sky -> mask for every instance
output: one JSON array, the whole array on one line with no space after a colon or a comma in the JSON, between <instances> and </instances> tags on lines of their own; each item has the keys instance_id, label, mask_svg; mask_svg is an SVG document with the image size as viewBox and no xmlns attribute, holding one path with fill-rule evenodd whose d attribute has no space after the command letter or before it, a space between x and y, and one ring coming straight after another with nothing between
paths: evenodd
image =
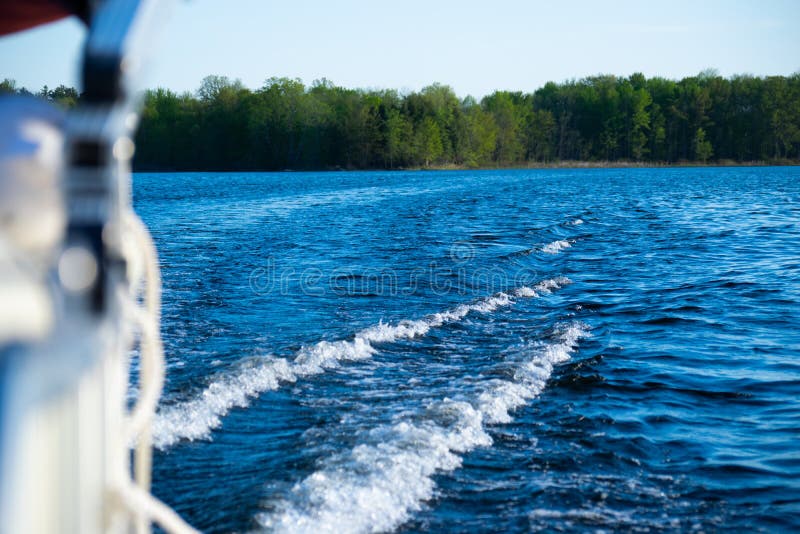
<instances>
[{"instance_id":1,"label":"sky","mask_svg":"<svg viewBox=\"0 0 800 534\"><path fill-rule=\"evenodd\" d=\"M164 23L142 85L168 88L179 92L196 90L205 75L216 74L237 78L255 90L271 76L299 78L308 83L324 77L341 86L357 88L390 88L413 91L435 82L451 85L458 95L480 97L499 89L533 91L549 81L557 82L598 74L630 75L635 72L678 79L712 67L721 74L788 75L800 71L800 0L672 0L668 2L549 0L405 0L398 2L355 0L322 1L300 0L186 0L175 2L168 19ZM85 30L76 20L68 20L0 39L0 78L11 78L32 90L64 83L78 87L78 59Z\"/></svg>"}]
</instances>

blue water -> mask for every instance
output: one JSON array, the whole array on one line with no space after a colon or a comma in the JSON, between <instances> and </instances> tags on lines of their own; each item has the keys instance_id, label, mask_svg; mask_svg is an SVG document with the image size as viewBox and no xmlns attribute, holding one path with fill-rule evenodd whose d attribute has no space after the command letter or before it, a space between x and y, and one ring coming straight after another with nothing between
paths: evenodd
<instances>
[{"instance_id":1,"label":"blue water","mask_svg":"<svg viewBox=\"0 0 800 534\"><path fill-rule=\"evenodd\" d=\"M158 243L164 282L163 332L168 360L168 381L157 421L154 493L204 531L569 531L800 530L800 169L794 168L643 169L237 174L137 174L134 183L135 204Z\"/></svg>"}]
</instances>

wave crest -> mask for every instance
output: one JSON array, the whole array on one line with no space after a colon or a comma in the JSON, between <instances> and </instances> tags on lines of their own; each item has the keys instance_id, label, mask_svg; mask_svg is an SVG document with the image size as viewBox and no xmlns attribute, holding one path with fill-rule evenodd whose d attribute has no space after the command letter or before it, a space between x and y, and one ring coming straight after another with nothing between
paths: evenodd
<instances>
[{"instance_id":1,"label":"wave crest","mask_svg":"<svg viewBox=\"0 0 800 534\"><path fill-rule=\"evenodd\" d=\"M541 251L548 254L558 254L564 249L571 247L571 244L566 240L558 240L550 243L542 247Z\"/></svg>"},{"instance_id":2,"label":"wave crest","mask_svg":"<svg viewBox=\"0 0 800 534\"><path fill-rule=\"evenodd\" d=\"M542 392L555 366L567 360L575 349L580 338L588 335L589 328L579 321L558 328L553 341L529 346L530 355L517 367L513 380L494 380L472 403L447 399L428 405L417 423L405 421L377 428L367 433L362 444L345 453L328 458L321 469L295 485L288 497L277 504L274 512L259 514L256 519L267 530L284 532L371 532L392 530L408 520L411 513L420 510L423 502L431 498L435 487L433 475L454 470L461 466L461 454L493 443L485 425L511 422L511 412Z\"/></svg>"},{"instance_id":3,"label":"wave crest","mask_svg":"<svg viewBox=\"0 0 800 534\"><path fill-rule=\"evenodd\" d=\"M267 358L257 364L242 365L235 372L217 377L194 399L161 407L155 419L153 429L153 444L160 449L165 449L183 440L207 439L213 430L221 425L221 420L231 409L247 407L252 399L265 392L277 389L281 383L292 383L302 378L320 374L344 361L357 361L369 358L379 350L372 344L387 343L424 336L430 329L457 322L472 312L488 313L513 304L515 298L530 298L545 294L571 282L567 277L557 277L536 283L533 287L523 286L508 293L500 292L469 304L465 304L415 320L404 320L394 324L381 323L358 332L352 340L323 341L301 348L297 353L293 361L277 358Z\"/></svg>"}]
</instances>

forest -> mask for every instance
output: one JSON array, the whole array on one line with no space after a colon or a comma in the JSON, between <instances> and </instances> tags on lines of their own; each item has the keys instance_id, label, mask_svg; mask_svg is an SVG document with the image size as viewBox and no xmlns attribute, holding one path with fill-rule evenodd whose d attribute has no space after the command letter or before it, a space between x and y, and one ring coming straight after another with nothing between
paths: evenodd
<instances>
[{"instance_id":1,"label":"forest","mask_svg":"<svg viewBox=\"0 0 800 534\"><path fill-rule=\"evenodd\" d=\"M269 78L260 89L250 90L240 82L223 76L207 76L194 94L160 89L146 91L140 127L137 134L134 169L144 171L221 171L509 167L572 162L639 162L646 164L715 163L796 163L800 158L800 75L759 77L744 75L725 78L710 70L676 81L659 77L602 75L546 85L531 93L499 90L478 100L470 96L459 98L449 86L436 83L416 92L342 88L323 78L307 86L297 79ZM81 98L75 89L61 86L55 89L43 88L37 95L69 108ZM0 86L3 92L28 92L7 79Z\"/></svg>"}]
</instances>

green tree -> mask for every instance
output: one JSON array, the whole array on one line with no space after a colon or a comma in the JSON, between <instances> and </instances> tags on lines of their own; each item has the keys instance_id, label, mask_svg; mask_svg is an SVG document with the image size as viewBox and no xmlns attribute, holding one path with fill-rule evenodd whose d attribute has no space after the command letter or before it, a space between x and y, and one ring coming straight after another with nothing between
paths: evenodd
<instances>
[{"instance_id":1,"label":"green tree","mask_svg":"<svg viewBox=\"0 0 800 534\"><path fill-rule=\"evenodd\" d=\"M648 154L647 141L647 134L650 129L650 115L648 110L652 102L652 97L644 88L635 90L632 99L632 110L630 140L632 157L636 160L641 160Z\"/></svg>"},{"instance_id":2,"label":"green tree","mask_svg":"<svg viewBox=\"0 0 800 534\"><path fill-rule=\"evenodd\" d=\"M433 163L437 162L443 153L443 146L439 127L434 119L430 117L425 117L415 132L415 141L417 160L423 163L425 167L429 167Z\"/></svg>"},{"instance_id":3,"label":"green tree","mask_svg":"<svg viewBox=\"0 0 800 534\"><path fill-rule=\"evenodd\" d=\"M79 96L77 90L71 87L68 87L62 84L55 89L49 92L48 98L58 105L65 108L70 109L76 106L78 101Z\"/></svg>"},{"instance_id":4,"label":"green tree","mask_svg":"<svg viewBox=\"0 0 800 534\"><path fill-rule=\"evenodd\" d=\"M706 133L703 128L698 128L695 135L694 142L694 151L696 159L705 163L710 159L713 154L713 149L711 143L706 138Z\"/></svg>"},{"instance_id":5,"label":"green tree","mask_svg":"<svg viewBox=\"0 0 800 534\"><path fill-rule=\"evenodd\" d=\"M17 92L17 84L15 80L6 78L0 83L0 94L12 94Z\"/></svg>"},{"instance_id":6,"label":"green tree","mask_svg":"<svg viewBox=\"0 0 800 534\"><path fill-rule=\"evenodd\" d=\"M462 110L459 129L457 150L458 154L457 161L472 168L491 165L496 148L497 126L493 116L484 110L469 96L462 103Z\"/></svg>"},{"instance_id":7,"label":"green tree","mask_svg":"<svg viewBox=\"0 0 800 534\"><path fill-rule=\"evenodd\" d=\"M413 129L411 124L399 109L393 108L388 111L388 115L386 121L386 153L388 161L388 168L394 168L397 164L402 165L406 164L410 155L408 149L408 147L413 136Z\"/></svg>"},{"instance_id":8,"label":"green tree","mask_svg":"<svg viewBox=\"0 0 800 534\"><path fill-rule=\"evenodd\" d=\"M544 162L548 162L553 159L555 150L554 143L554 138L556 130L556 122L552 113L548 110L537 110L532 113L527 137L528 143L528 148L527 159L533 161Z\"/></svg>"},{"instance_id":9,"label":"green tree","mask_svg":"<svg viewBox=\"0 0 800 534\"><path fill-rule=\"evenodd\" d=\"M498 91L484 98L481 105L491 114L497 127L495 157L496 162L502 165L508 165L521 161L524 155L523 122L520 110L514 102L515 96L508 92Z\"/></svg>"}]
</instances>

